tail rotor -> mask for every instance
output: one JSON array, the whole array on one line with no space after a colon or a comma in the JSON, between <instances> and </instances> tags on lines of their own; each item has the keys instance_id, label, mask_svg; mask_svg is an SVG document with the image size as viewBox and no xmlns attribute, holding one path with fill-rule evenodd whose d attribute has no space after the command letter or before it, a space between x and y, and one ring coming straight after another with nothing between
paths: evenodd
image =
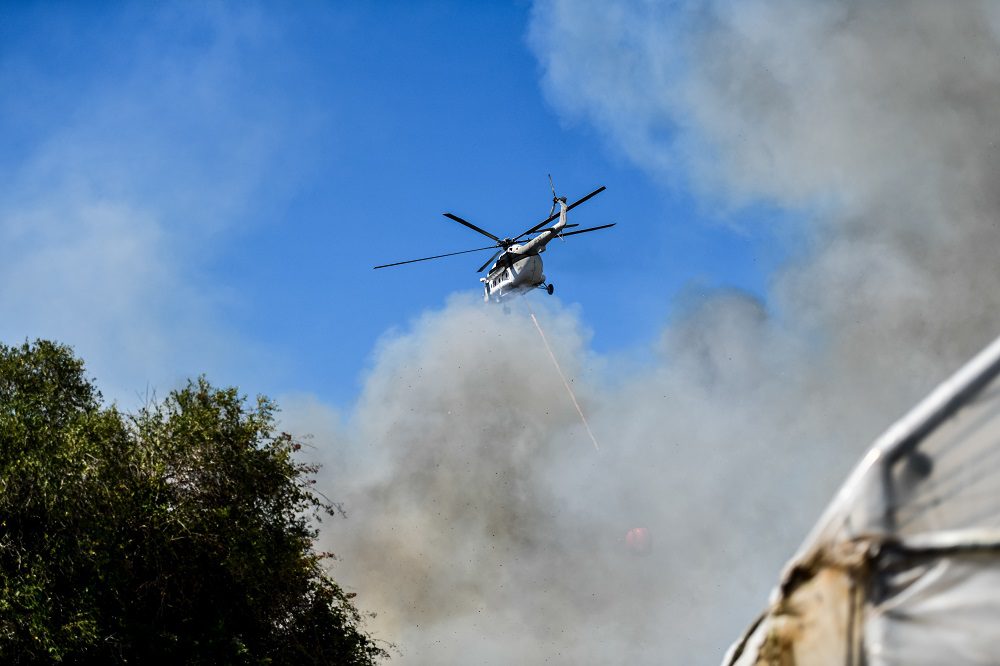
<instances>
[{"instance_id":1,"label":"tail rotor","mask_svg":"<svg viewBox=\"0 0 1000 666\"><path fill-rule=\"evenodd\" d=\"M552 206L549 214L549 218L553 218L556 207L559 202L566 202L566 197L559 197L556 192L551 174L548 174L548 178L550 183L550 187L552 194L553 199L552 202Z\"/></svg>"},{"instance_id":2,"label":"tail rotor","mask_svg":"<svg viewBox=\"0 0 1000 666\"><path fill-rule=\"evenodd\" d=\"M549 217L551 218L555 211L556 205L560 202L566 203L566 197L559 197L556 192L551 174L548 174L549 181L553 199L552 200L552 206L550 210Z\"/></svg>"}]
</instances>

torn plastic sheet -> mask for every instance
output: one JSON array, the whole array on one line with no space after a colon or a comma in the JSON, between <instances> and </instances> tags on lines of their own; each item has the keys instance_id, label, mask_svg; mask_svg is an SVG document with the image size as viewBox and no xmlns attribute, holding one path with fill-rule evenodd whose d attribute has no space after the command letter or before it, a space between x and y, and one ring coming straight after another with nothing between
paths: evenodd
<instances>
[{"instance_id":1,"label":"torn plastic sheet","mask_svg":"<svg viewBox=\"0 0 1000 666\"><path fill-rule=\"evenodd\" d=\"M878 666L1000 663L1000 378L1000 339L996 340L882 435L865 455L786 568L766 612L729 651L723 664L735 666L833 664Z\"/></svg>"}]
</instances>

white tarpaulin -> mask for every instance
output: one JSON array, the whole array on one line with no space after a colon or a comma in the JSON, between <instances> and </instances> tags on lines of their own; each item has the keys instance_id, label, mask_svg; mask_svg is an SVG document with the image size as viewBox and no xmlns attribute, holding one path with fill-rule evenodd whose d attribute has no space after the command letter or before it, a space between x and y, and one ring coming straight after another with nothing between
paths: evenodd
<instances>
[{"instance_id":1,"label":"white tarpaulin","mask_svg":"<svg viewBox=\"0 0 1000 666\"><path fill-rule=\"evenodd\" d=\"M877 666L963 664L1000 664L1000 378L1000 342L999 338L880 437L845 483L809 537L785 569L780 586L773 592L770 608L729 651L725 666L837 664Z\"/></svg>"}]
</instances>

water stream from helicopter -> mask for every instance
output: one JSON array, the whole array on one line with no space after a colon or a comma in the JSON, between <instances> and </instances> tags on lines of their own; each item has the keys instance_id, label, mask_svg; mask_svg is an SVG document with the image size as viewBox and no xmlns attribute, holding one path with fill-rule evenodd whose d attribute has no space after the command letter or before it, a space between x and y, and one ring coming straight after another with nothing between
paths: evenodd
<instances>
[{"instance_id":1,"label":"water stream from helicopter","mask_svg":"<svg viewBox=\"0 0 1000 666\"><path fill-rule=\"evenodd\" d=\"M560 366L534 313L529 304L528 308L530 316L557 371L576 409L596 451L600 451L599 445L579 404L575 395Z\"/></svg>"}]
</instances>

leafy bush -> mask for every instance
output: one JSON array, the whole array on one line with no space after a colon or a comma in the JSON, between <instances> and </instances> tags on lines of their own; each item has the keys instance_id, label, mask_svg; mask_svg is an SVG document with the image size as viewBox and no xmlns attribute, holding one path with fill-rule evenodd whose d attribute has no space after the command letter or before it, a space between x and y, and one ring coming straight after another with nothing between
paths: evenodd
<instances>
[{"instance_id":1,"label":"leafy bush","mask_svg":"<svg viewBox=\"0 0 1000 666\"><path fill-rule=\"evenodd\" d=\"M0 663L372 664L387 656L361 628L361 618L345 592L324 572L322 557L313 551L316 518L335 509L311 489L315 467L294 460L299 443L275 427L275 405L262 396L251 405L233 389L216 389L203 378L130 416L102 404L101 395L85 377L83 363L65 346L43 341L16 347L0 346Z\"/></svg>"}]
</instances>

